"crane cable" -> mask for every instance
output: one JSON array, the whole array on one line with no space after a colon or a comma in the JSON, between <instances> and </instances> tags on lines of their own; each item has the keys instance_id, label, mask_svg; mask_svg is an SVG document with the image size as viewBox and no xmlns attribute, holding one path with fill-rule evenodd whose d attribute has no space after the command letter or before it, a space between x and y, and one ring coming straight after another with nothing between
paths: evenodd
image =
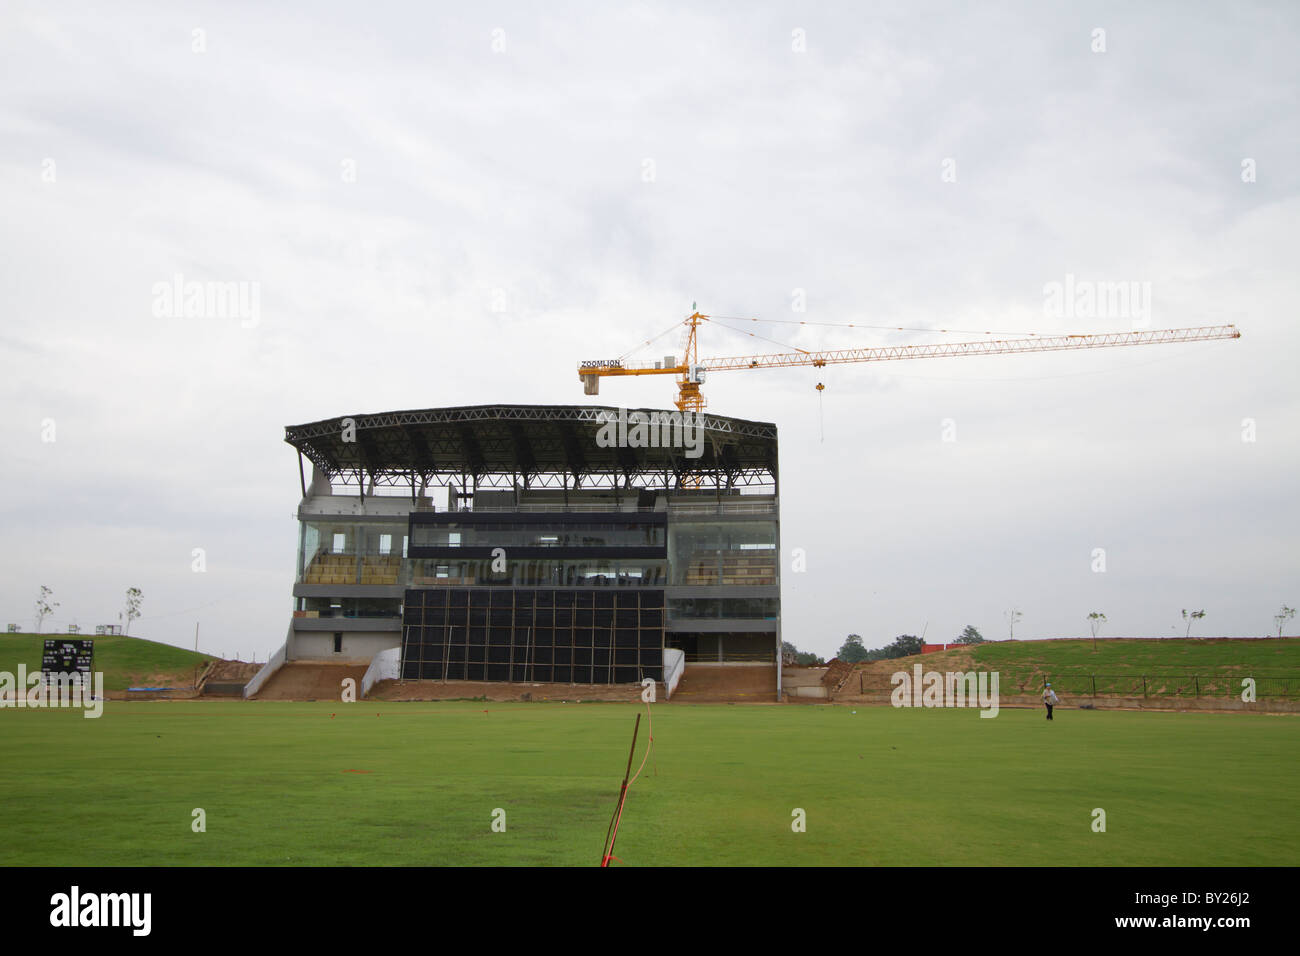
<instances>
[{"instance_id":1,"label":"crane cable","mask_svg":"<svg viewBox=\"0 0 1300 956\"><path fill-rule=\"evenodd\" d=\"M714 324L742 335L758 338L776 345L799 352L803 354L811 354L808 350L791 345L787 343L780 342L755 333L735 328L720 322L714 322Z\"/></svg>"},{"instance_id":2,"label":"crane cable","mask_svg":"<svg viewBox=\"0 0 1300 956\"><path fill-rule=\"evenodd\" d=\"M1039 337L1040 333L1024 331L1003 331L948 329L929 329L891 326L881 326L850 323L819 322L807 320L790 320L762 319L754 317L722 316L710 316L709 319L726 319L736 321L763 322L778 324L787 324L826 327L853 328L875 330L932 333L983 335L994 335Z\"/></svg>"},{"instance_id":3,"label":"crane cable","mask_svg":"<svg viewBox=\"0 0 1300 956\"><path fill-rule=\"evenodd\" d=\"M1038 332L984 330L980 331L955 329L928 329L908 327L868 325L857 323L820 322L808 320L785 320L735 316L706 316L705 318L724 328L743 334L758 338L807 354L807 350L726 325L718 320L840 328L849 328L879 331L897 331L917 333L985 335L996 335L1034 338L1041 336ZM659 334L638 344L618 358L622 362L639 349L650 345L682 326L682 322L677 322Z\"/></svg>"},{"instance_id":4,"label":"crane cable","mask_svg":"<svg viewBox=\"0 0 1300 956\"><path fill-rule=\"evenodd\" d=\"M824 414L823 395L825 387L823 383L819 382L816 387L819 401L819 429L821 442L824 443Z\"/></svg>"},{"instance_id":5,"label":"crane cable","mask_svg":"<svg viewBox=\"0 0 1300 956\"><path fill-rule=\"evenodd\" d=\"M653 734L653 728L651 712L649 701L645 701L648 727L648 741L642 763L636 772L629 781L629 788L636 780L640 775L653 748L654 739Z\"/></svg>"},{"instance_id":6,"label":"crane cable","mask_svg":"<svg viewBox=\"0 0 1300 956\"><path fill-rule=\"evenodd\" d=\"M878 331L896 331L916 333L983 335L993 335L1030 338L1040 337L1040 332L1012 331L917 328L909 327L868 325L857 323L841 323L800 320L763 319L755 317L727 316L705 316L708 320L719 326L744 335L748 335L805 354L810 354L808 350L727 325L720 320L835 328L848 328ZM650 345L681 327L683 323L677 322L660 333L640 343L618 357L620 362L626 359L639 349Z\"/></svg>"},{"instance_id":7,"label":"crane cable","mask_svg":"<svg viewBox=\"0 0 1300 956\"><path fill-rule=\"evenodd\" d=\"M655 336L637 345L619 357L619 361L624 360L634 352L641 348L652 344L680 327L683 324L679 322L671 326L667 329Z\"/></svg>"}]
</instances>

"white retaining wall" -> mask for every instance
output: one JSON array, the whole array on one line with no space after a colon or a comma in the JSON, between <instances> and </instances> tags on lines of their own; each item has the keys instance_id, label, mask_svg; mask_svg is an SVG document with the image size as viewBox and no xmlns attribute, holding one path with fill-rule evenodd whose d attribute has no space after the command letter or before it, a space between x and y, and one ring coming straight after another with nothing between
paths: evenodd
<instances>
[{"instance_id":1,"label":"white retaining wall","mask_svg":"<svg viewBox=\"0 0 1300 956\"><path fill-rule=\"evenodd\" d=\"M269 658L267 662L245 686L243 692L244 699L248 699L257 693L261 688L286 662L288 642L292 634L292 625L286 637L286 643Z\"/></svg>"}]
</instances>

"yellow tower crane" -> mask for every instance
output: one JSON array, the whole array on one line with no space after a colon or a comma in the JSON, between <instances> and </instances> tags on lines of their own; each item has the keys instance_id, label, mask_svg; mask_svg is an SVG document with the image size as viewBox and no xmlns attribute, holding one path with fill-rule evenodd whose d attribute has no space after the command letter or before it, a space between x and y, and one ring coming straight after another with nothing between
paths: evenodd
<instances>
[{"instance_id":1,"label":"yellow tower crane","mask_svg":"<svg viewBox=\"0 0 1300 956\"><path fill-rule=\"evenodd\" d=\"M683 362L670 355L658 362L630 364L620 359L581 361L577 370L587 395L598 395L600 378L613 376L678 375L676 406L682 412L701 413L706 403L700 389L708 372L795 366L821 367L836 364L977 355L1135 346L1239 338L1242 333L1233 325L1090 334L1039 335L1032 333L1008 333L1029 337L814 351L799 349L787 352L698 359L698 334L699 325L712 317L695 311L680 324L686 326ZM901 331L945 332L950 330L905 329ZM822 323L794 322L800 326Z\"/></svg>"}]
</instances>

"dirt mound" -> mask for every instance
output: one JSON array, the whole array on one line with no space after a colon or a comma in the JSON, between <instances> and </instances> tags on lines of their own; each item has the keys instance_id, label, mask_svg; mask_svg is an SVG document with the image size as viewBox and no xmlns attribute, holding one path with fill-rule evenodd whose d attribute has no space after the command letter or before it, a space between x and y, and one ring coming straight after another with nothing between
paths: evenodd
<instances>
[{"instance_id":1,"label":"dirt mound","mask_svg":"<svg viewBox=\"0 0 1300 956\"><path fill-rule=\"evenodd\" d=\"M206 673L208 681L231 682L241 680L247 683L264 665L259 663L234 660L216 660Z\"/></svg>"},{"instance_id":2,"label":"dirt mound","mask_svg":"<svg viewBox=\"0 0 1300 956\"><path fill-rule=\"evenodd\" d=\"M756 665L713 665L687 664L672 700L687 703L722 702L753 702L762 703L776 701L776 664Z\"/></svg>"},{"instance_id":3,"label":"dirt mound","mask_svg":"<svg viewBox=\"0 0 1300 956\"><path fill-rule=\"evenodd\" d=\"M970 670L975 667L973 656L969 649L951 650L944 652L941 660L930 660L934 655L913 655L908 657L858 663L853 665L852 670L844 674L838 686L826 681L832 700L873 699L883 695L887 696L895 689L891 679L896 672L905 671L910 675L915 665L921 664L923 671L937 670L941 672Z\"/></svg>"},{"instance_id":4,"label":"dirt mound","mask_svg":"<svg viewBox=\"0 0 1300 956\"><path fill-rule=\"evenodd\" d=\"M281 667L267 682L254 697L260 700L340 700L342 693L342 680L352 678L355 682L357 696L360 697L362 680L368 665L358 665L308 662L290 662Z\"/></svg>"},{"instance_id":5,"label":"dirt mound","mask_svg":"<svg viewBox=\"0 0 1300 956\"><path fill-rule=\"evenodd\" d=\"M854 670L854 664L834 657L828 664L826 671L821 680L823 686L827 688L829 694L834 694L848 680L849 676Z\"/></svg>"},{"instance_id":6,"label":"dirt mound","mask_svg":"<svg viewBox=\"0 0 1300 956\"><path fill-rule=\"evenodd\" d=\"M234 660L214 660L200 676L200 686L195 690L204 697L242 697L244 687L263 666L257 663Z\"/></svg>"}]
</instances>

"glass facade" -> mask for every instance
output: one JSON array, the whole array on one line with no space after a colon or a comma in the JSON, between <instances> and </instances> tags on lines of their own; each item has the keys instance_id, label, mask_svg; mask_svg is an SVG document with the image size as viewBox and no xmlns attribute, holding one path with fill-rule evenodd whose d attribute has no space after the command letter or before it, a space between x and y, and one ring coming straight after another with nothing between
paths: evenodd
<instances>
[{"instance_id":1,"label":"glass facade","mask_svg":"<svg viewBox=\"0 0 1300 956\"><path fill-rule=\"evenodd\" d=\"M361 522L330 518L308 519L300 523L298 583L322 585L579 587L596 586L775 586L777 582L776 520L718 517L676 519L669 524L612 521L604 514L601 521L574 525L558 524L554 515L528 516L487 524L464 521L409 525L405 521ZM505 555L494 559L482 555L482 550L504 549ZM434 549L438 556L407 558L408 549L422 554ZM626 549L636 550L637 557L618 557ZM666 556L644 557L646 549Z\"/></svg>"},{"instance_id":2,"label":"glass facade","mask_svg":"<svg viewBox=\"0 0 1300 956\"><path fill-rule=\"evenodd\" d=\"M354 619L397 618L401 616L401 600L384 598L331 597L306 597L297 599L297 609L306 618L331 618Z\"/></svg>"},{"instance_id":3,"label":"glass facade","mask_svg":"<svg viewBox=\"0 0 1300 956\"><path fill-rule=\"evenodd\" d=\"M711 516L708 520L674 520L669 527L669 550L672 570L670 584L688 586L774 586L777 582L777 524L775 520L737 519L728 520Z\"/></svg>"},{"instance_id":4,"label":"glass facade","mask_svg":"<svg viewBox=\"0 0 1300 956\"><path fill-rule=\"evenodd\" d=\"M683 650L687 662L720 662L775 663L777 659L774 634L770 633L757 633L740 631L689 633L674 632L667 635L666 646Z\"/></svg>"},{"instance_id":5,"label":"glass facade","mask_svg":"<svg viewBox=\"0 0 1300 956\"><path fill-rule=\"evenodd\" d=\"M779 617L777 509L759 510L763 502L722 503L642 512L414 512L398 517L311 516L299 521L298 582L305 594L294 601L300 617L340 620L401 619L408 672L473 675L461 679L517 679L521 653L540 679L596 681L632 679L631 673L654 673L659 661L647 650L677 645L698 661L763 661L774 659ZM586 599L613 600L619 613L596 625L585 624ZM619 629L633 606L637 609L635 653L619 653ZM506 626L497 611L474 612L475 594L490 594L486 609L505 599L516 614ZM418 608L422 631L410 631ZM356 592L360 587L383 587L385 591Z\"/></svg>"},{"instance_id":6,"label":"glass facade","mask_svg":"<svg viewBox=\"0 0 1300 956\"><path fill-rule=\"evenodd\" d=\"M777 620L779 604L778 598L687 598L675 597L668 600L668 611L673 620L727 619L750 620Z\"/></svg>"},{"instance_id":7,"label":"glass facade","mask_svg":"<svg viewBox=\"0 0 1300 956\"><path fill-rule=\"evenodd\" d=\"M432 524L415 524L412 529L412 546L423 549L490 548L518 549L523 548L573 549L662 548L665 544L665 527L661 524L621 522L607 518L603 521L566 526L543 516L537 518L482 523L466 520Z\"/></svg>"},{"instance_id":8,"label":"glass facade","mask_svg":"<svg viewBox=\"0 0 1300 956\"><path fill-rule=\"evenodd\" d=\"M547 587L662 587L667 577L667 560L633 559L567 559L558 557L553 559L531 558L496 561L489 558L417 558L410 561L410 586L459 587L464 586Z\"/></svg>"},{"instance_id":9,"label":"glass facade","mask_svg":"<svg viewBox=\"0 0 1300 956\"><path fill-rule=\"evenodd\" d=\"M407 522L401 519L383 522L359 522L326 518L301 520L298 562L298 582L306 584L363 585L397 585L402 583L402 563L407 547Z\"/></svg>"}]
</instances>

